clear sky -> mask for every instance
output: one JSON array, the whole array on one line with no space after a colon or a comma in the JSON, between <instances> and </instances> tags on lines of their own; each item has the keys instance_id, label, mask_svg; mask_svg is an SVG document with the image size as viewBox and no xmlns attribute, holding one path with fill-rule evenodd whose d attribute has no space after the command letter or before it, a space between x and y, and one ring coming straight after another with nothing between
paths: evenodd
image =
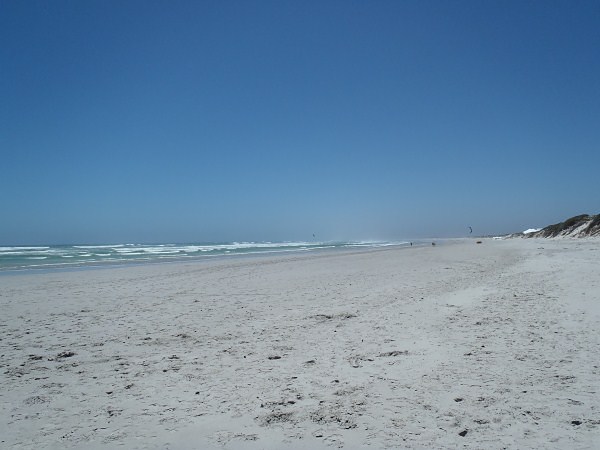
<instances>
[{"instance_id":1,"label":"clear sky","mask_svg":"<svg viewBox=\"0 0 600 450\"><path fill-rule=\"evenodd\" d=\"M388 239L467 235L470 225L476 234L512 232L556 222L578 213L600 213L600 1L247 1L33 1L1 0L0 5L0 244L235 241L320 239Z\"/></svg>"}]
</instances>

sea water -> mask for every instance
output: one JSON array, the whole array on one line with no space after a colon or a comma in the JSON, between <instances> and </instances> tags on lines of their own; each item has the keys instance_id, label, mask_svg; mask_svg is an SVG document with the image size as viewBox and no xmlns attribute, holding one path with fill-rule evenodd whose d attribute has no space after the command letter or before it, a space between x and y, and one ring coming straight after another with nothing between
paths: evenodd
<instances>
[{"instance_id":1,"label":"sea water","mask_svg":"<svg viewBox=\"0 0 600 450\"><path fill-rule=\"evenodd\" d=\"M410 246L410 242L240 242L230 243L198 244L125 244L103 245L62 245L40 246L0 246L0 272L5 271L62 268L90 266L118 265L128 263L145 263L205 258L217 256L229 256L249 254L261 254L291 252L305 252L309 251L394 246Z\"/></svg>"}]
</instances>

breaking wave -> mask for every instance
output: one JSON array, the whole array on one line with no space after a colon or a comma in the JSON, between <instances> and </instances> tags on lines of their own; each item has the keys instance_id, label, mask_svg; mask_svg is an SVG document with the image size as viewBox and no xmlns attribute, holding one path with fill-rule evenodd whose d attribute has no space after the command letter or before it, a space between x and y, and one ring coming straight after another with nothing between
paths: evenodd
<instances>
[{"instance_id":1,"label":"breaking wave","mask_svg":"<svg viewBox=\"0 0 600 450\"><path fill-rule=\"evenodd\" d=\"M410 243L401 241L395 242L367 241L355 242L318 242L297 241L293 242L248 242L164 244L134 244L50 246L0 246L0 271L47 268L60 268L78 266L88 266L112 264L125 264L131 262L145 263L154 261L202 259L207 257L263 254L316 251L332 249L373 248L392 246L405 246Z\"/></svg>"}]
</instances>

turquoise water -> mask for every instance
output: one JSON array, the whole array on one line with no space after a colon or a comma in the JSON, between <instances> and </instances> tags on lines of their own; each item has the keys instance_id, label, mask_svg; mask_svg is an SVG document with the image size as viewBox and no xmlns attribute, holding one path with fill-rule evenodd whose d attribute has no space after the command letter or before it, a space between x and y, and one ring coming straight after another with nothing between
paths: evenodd
<instances>
[{"instance_id":1,"label":"turquoise water","mask_svg":"<svg viewBox=\"0 0 600 450\"><path fill-rule=\"evenodd\" d=\"M304 252L329 249L382 247L389 246L410 246L409 242L281 242L246 242L240 243L205 244L152 244L78 245L39 246L0 246L0 271L63 268L86 266L118 265L132 262L145 263L173 260L184 260L233 255L293 252Z\"/></svg>"}]
</instances>

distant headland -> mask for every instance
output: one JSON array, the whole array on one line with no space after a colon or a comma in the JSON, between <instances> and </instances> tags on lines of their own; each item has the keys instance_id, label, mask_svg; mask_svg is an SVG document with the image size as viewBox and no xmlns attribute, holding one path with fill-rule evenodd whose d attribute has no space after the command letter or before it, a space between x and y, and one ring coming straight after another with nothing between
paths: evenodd
<instances>
[{"instance_id":1,"label":"distant headland","mask_svg":"<svg viewBox=\"0 0 600 450\"><path fill-rule=\"evenodd\" d=\"M593 215L584 214L572 217L560 223L549 225L541 229L530 229L520 233L515 233L510 237L522 237L531 238L542 237L546 238L563 237L589 237L600 236L600 214Z\"/></svg>"}]
</instances>

